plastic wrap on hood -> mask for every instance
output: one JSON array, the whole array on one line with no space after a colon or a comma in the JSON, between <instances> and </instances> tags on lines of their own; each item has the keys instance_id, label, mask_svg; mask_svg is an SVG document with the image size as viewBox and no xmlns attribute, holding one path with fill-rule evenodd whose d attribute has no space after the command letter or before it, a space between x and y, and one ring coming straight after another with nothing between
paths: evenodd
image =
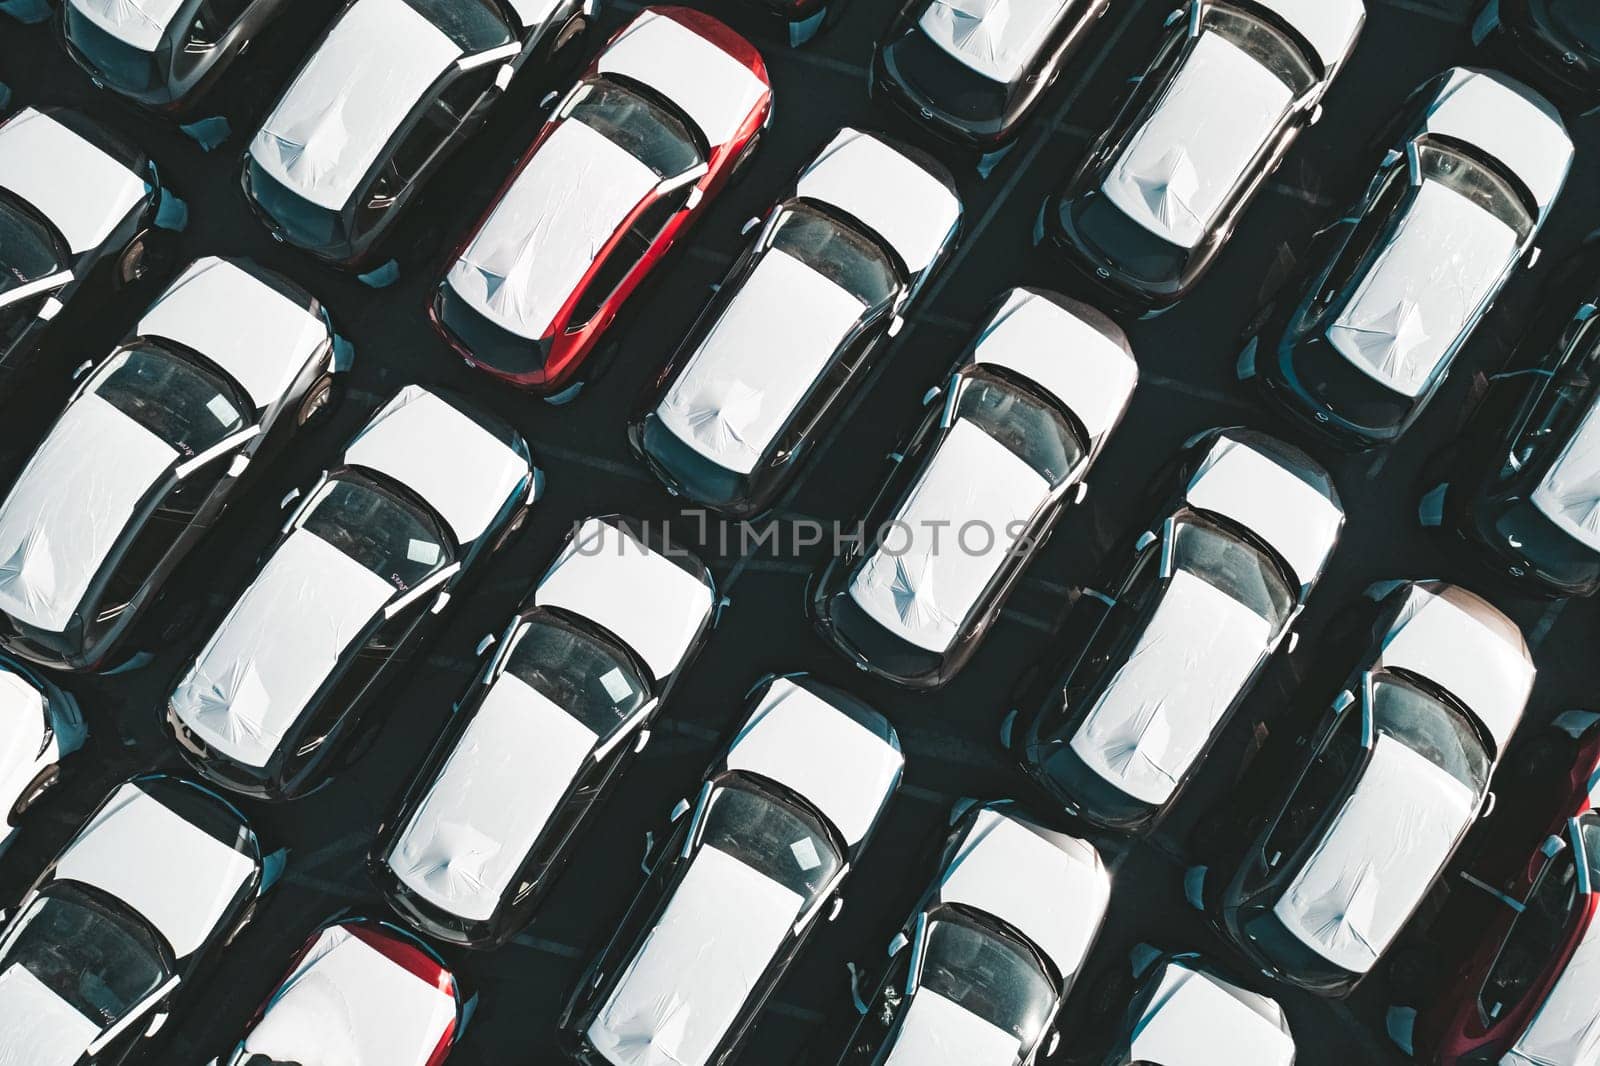
<instances>
[{"instance_id":1,"label":"plastic wrap on hood","mask_svg":"<svg viewBox=\"0 0 1600 1066\"><path fill-rule=\"evenodd\" d=\"M1327 333L1328 341L1360 371L1397 393L1414 398L1423 394L1452 353L1479 309L1498 291L1499 283L1518 253L1517 235L1510 227L1460 194L1438 182L1425 180L1397 229Z\"/></svg>"},{"instance_id":2,"label":"plastic wrap on hood","mask_svg":"<svg viewBox=\"0 0 1600 1066\"><path fill-rule=\"evenodd\" d=\"M731 139L770 90L765 80L742 62L706 38L661 11L647 9L640 13L595 61L601 74L621 74L655 89L682 110L702 132L713 149Z\"/></svg>"},{"instance_id":3,"label":"plastic wrap on hood","mask_svg":"<svg viewBox=\"0 0 1600 1066\"><path fill-rule=\"evenodd\" d=\"M1268 650L1272 635L1267 621L1225 593L1186 571L1179 570L1125 662L1120 666L1070 741L1071 749L1104 780L1149 805L1165 803L1200 754Z\"/></svg>"},{"instance_id":4,"label":"plastic wrap on hood","mask_svg":"<svg viewBox=\"0 0 1600 1066\"><path fill-rule=\"evenodd\" d=\"M956 638L964 622L1015 547L1025 524L1052 495L1049 482L1015 453L974 424L964 419L955 421L930 457L878 545L853 574L848 587L851 598L875 621L897 637L929 651L944 652Z\"/></svg>"},{"instance_id":5,"label":"plastic wrap on hood","mask_svg":"<svg viewBox=\"0 0 1600 1066\"><path fill-rule=\"evenodd\" d=\"M264 767L320 686L330 677L348 646L396 594L395 587L313 533L300 528L279 547L218 628L170 698L174 711L208 746L249 767Z\"/></svg>"},{"instance_id":6,"label":"plastic wrap on hood","mask_svg":"<svg viewBox=\"0 0 1600 1066\"><path fill-rule=\"evenodd\" d=\"M581 284L595 258L634 209L649 196L659 181L655 173L624 149L580 121L568 119L557 126L515 178L448 273L446 282L473 308L506 331L529 340L539 340L552 328L553 319Z\"/></svg>"},{"instance_id":7,"label":"plastic wrap on hood","mask_svg":"<svg viewBox=\"0 0 1600 1066\"><path fill-rule=\"evenodd\" d=\"M883 1066L1015 1066L1022 1045L1017 1037L924 986L912 998Z\"/></svg>"},{"instance_id":8,"label":"plastic wrap on hood","mask_svg":"<svg viewBox=\"0 0 1600 1066\"><path fill-rule=\"evenodd\" d=\"M1574 155L1574 146L1556 108L1536 92L1507 75L1498 72L1457 67L1448 72L1446 83L1430 106L1424 125L1427 133L1477 146L1517 176L1534 196L1539 208L1540 223L1563 187Z\"/></svg>"},{"instance_id":9,"label":"plastic wrap on hood","mask_svg":"<svg viewBox=\"0 0 1600 1066\"><path fill-rule=\"evenodd\" d=\"M66 626L95 575L143 499L177 459L177 451L91 391L70 404L29 461L0 508L0 610L22 622L57 633Z\"/></svg>"},{"instance_id":10,"label":"plastic wrap on hood","mask_svg":"<svg viewBox=\"0 0 1600 1066\"><path fill-rule=\"evenodd\" d=\"M1294 100L1288 86L1258 61L1218 33L1207 31L1198 38L1183 66L1105 178L1104 194L1134 222L1167 242L1190 250L1201 243Z\"/></svg>"},{"instance_id":11,"label":"plastic wrap on hood","mask_svg":"<svg viewBox=\"0 0 1600 1066\"><path fill-rule=\"evenodd\" d=\"M1134 1062L1201 1066L1293 1066L1296 1045L1287 1027L1281 1007L1273 1000L1173 962L1168 964L1158 987L1132 1032L1131 1051Z\"/></svg>"},{"instance_id":12,"label":"plastic wrap on hood","mask_svg":"<svg viewBox=\"0 0 1600 1066\"><path fill-rule=\"evenodd\" d=\"M148 53L155 52L177 12L184 4L184 0L70 0L71 5L97 26L115 39L136 50Z\"/></svg>"},{"instance_id":13,"label":"plastic wrap on hood","mask_svg":"<svg viewBox=\"0 0 1600 1066\"><path fill-rule=\"evenodd\" d=\"M1600 928L1592 918L1582 940L1528 1027L1502 1061L1504 1066L1597 1066L1600 1062Z\"/></svg>"},{"instance_id":14,"label":"plastic wrap on hood","mask_svg":"<svg viewBox=\"0 0 1600 1066\"><path fill-rule=\"evenodd\" d=\"M335 925L323 931L315 945L272 998L260 1022L243 1043L246 1063L253 1054L306 1066L432 1066L436 1049L456 1020L455 997L422 980L343 927Z\"/></svg>"},{"instance_id":15,"label":"plastic wrap on hood","mask_svg":"<svg viewBox=\"0 0 1600 1066\"><path fill-rule=\"evenodd\" d=\"M722 468L743 475L753 471L830 364L835 351L867 310L853 294L780 249L768 249L671 385L656 411L663 424L687 445Z\"/></svg>"},{"instance_id":16,"label":"plastic wrap on hood","mask_svg":"<svg viewBox=\"0 0 1600 1066\"><path fill-rule=\"evenodd\" d=\"M708 846L694 858L660 917L624 971L586 1034L597 1051L616 1066L705 1066L717 1045L737 1019L775 954L787 940L803 906L804 898L736 859Z\"/></svg>"},{"instance_id":17,"label":"plastic wrap on hood","mask_svg":"<svg viewBox=\"0 0 1600 1066\"><path fill-rule=\"evenodd\" d=\"M1376 963L1442 870L1457 841L1474 819L1480 797L1425 757L1386 734L1380 733L1359 783L1273 910L1290 933L1319 955L1350 973L1365 974Z\"/></svg>"},{"instance_id":18,"label":"plastic wrap on hood","mask_svg":"<svg viewBox=\"0 0 1600 1066\"><path fill-rule=\"evenodd\" d=\"M0 976L0 1066L76 1066L89 1044L100 1035L101 1027L59 996L23 966L13 963Z\"/></svg>"},{"instance_id":19,"label":"plastic wrap on hood","mask_svg":"<svg viewBox=\"0 0 1600 1066\"><path fill-rule=\"evenodd\" d=\"M1573 437L1530 496L1532 504L1568 534L1592 551L1600 552L1600 405L1595 405L1587 412Z\"/></svg>"},{"instance_id":20,"label":"plastic wrap on hood","mask_svg":"<svg viewBox=\"0 0 1600 1066\"><path fill-rule=\"evenodd\" d=\"M923 32L951 56L985 78L1004 85L1016 81L1032 63L1069 6L1069 0L932 0L917 23Z\"/></svg>"},{"instance_id":21,"label":"plastic wrap on hood","mask_svg":"<svg viewBox=\"0 0 1600 1066\"><path fill-rule=\"evenodd\" d=\"M386 859L396 877L433 904L470 921L487 921L595 746L597 735L521 679L504 672L490 689Z\"/></svg>"},{"instance_id":22,"label":"plastic wrap on hood","mask_svg":"<svg viewBox=\"0 0 1600 1066\"><path fill-rule=\"evenodd\" d=\"M75 257L100 245L133 210L146 202L151 194L144 177L46 114L25 107L0 126L0 186L34 207L58 229Z\"/></svg>"},{"instance_id":23,"label":"plastic wrap on hood","mask_svg":"<svg viewBox=\"0 0 1600 1066\"><path fill-rule=\"evenodd\" d=\"M250 144L250 154L271 176L313 204L336 213L344 207L386 145L430 87L462 54L460 47L404 0L362 0L346 11L285 92Z\"/></svg>"}]
</instances>

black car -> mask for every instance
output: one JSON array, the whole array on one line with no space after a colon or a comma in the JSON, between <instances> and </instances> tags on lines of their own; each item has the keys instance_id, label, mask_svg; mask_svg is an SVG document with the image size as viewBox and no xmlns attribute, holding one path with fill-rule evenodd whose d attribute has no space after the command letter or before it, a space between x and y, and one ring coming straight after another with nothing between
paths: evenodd
<instances>
[{"instance_id":1,"label":"black car","mask_svg":"<svg viewBox=\"0 0 1600 1066\"><path fill-rule=\"evenodd\" d=\"M478 572L521 526L542 484L524 439L510 426L418 386L408 386L379 411L299 505L249 585L177 682L162 718L184 756L200 774L226 788L267 800L288 800L320 787L373 740L385 716L369 713L383 684L439 626L441 614L466 576Z\"/></svg>"},{"instance_id":2,"label":"black car","mask_svg":"<svg viewBox=\"0 0 1600 1066\"><path fill-rule=\"evenodd\" d=\"M876 49L870 73L870 91L887 98L944 137L983 154L1008 146L1049 88L1111 6L1110 0L1073 0L1052 4L1013 3L1007 0L910 0L892 21Z\"/></svg>"},{"instance_id":3,"label":"black car","mask_svg":"<svg viewBox=\"0 0 1600 1066\"><path fill-rule=\"evenodd\" d=\"M339 266L364 266L403 210L447 157L478 128L524 66L549 79L579 57L593 14L593 0L559 0L547 10L530 0L350 0L281 97L244 153L242 180L247 199L274 236Z\"/></svg>"},{"instance_id":4,"label":"black car","mask_svg":"<svg viewBox=\"0 0 1600 1066\"><path fill-rule=\"evenodd\" d=\"M497 640L488 636L479 648L489 659L454 708L454 715L394 816L386 821L370 854L368 869L398 914L431 937L470 947L497 948L528 923L594 814L650 739L651 723L708 637L717 609L713 581L704 564L647 524L617 515L585 520Z\"/></svg>"},{"instance_id":5,"label":"black car","mask_svg":"<svg viewBox=\"0 0 1600 1066\"><path fill-rule=\"evenodd\" d=\"M271 458L332 400L336 380L349 368L348 348L336 339L325 307L297 285L248 261L207 258L193 263L147 311L129 336L88 375L8 491L0 512L0 644L21 657L55 669L92 670L106 666L177 567L241 491L247 469Z\"/></svg>"},{"instance_id":6,"label":"black car","mask_svg":"<svg viewBox=\"0 0 1600 1066\"><path fill-rule=\"evenodd\" d=\"M1600 102L1600 8L1590 0L1488 0L1473 26L1473 40L1515 72L1523 73L1533 82L1579 111L1590 109Z\"/></svg>"}]
</instances>

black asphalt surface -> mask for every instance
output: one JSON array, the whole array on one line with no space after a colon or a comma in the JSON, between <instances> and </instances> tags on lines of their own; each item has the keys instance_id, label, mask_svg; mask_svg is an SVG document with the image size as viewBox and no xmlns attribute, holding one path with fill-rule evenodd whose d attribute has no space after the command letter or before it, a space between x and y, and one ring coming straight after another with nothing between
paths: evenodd
<instances>
[{"instance_id":1,"label":"black asphalt surface","mask_svg":"<svg viewBox=\"0 0 1600 1066\"><path fill-rule=\"evenodd\" d=\"M1284 256L1358 192L1378 163L1368 145L1414 87L1451 64L1473 60L1467 29L1473 0L1370 0L1366 36L1326 102L1326 118L1303 138L1244 220L1213 273L1192 297L1161 319L1128 323L1143 375L1129 415L1094 470L1086 506L1071 511L967 671L941 694L903 693L853 670L815 638L802 607L807 577L821 566L828 545L745 557L687 516L629 455L622 430L639 397L741 246L740 224L763 209L842 123L912 133L867 98L865 68L894 0L852 0L837 25L805 49L792 52L745 8L714 8L760 44L776 86L776 122L754 165L637 297L616 364L571 405L557 409L468 370L428 328L423 309L443 260L537 130L545 86L527 74L396 235L402 280L379 292L271 241L249 212L236 180L242 146L334 7L304 0L234 70L217 100L236 133L209 155L168 125L94 89L61 51L50 28L0 23L0 76L21 104L78 106L145 146L192 209L182 255L247 254L294 277L322 298L358 351L350 391L336 415L269 470L177 576L139 641L154 660L119 676L62 679L85 706L93 737L0 866L0 902L10 903L117 779L180 762L158 729L158 712L179 671L245 584L278 526L278 499L307 483L386 396L410 381L456 387L521 427L548 476L548 491L521 541L457 601L441 637L386 692L388 723L375 748L325 791L285 807L245 806L267 835L294 848L286 881L186 1013L170 1022L155 1062L191 1066L227 1051L308 932L342 909L384 914L362 868L366 850L475 669L474 644L503 623L576 519L617 510L674 521L675 536L703 553L732 602L639 763L608 806L536 923L511 945L490 954L447 953L484 1001L452 1066L553 1063L553 1022L583 962L600 946L638 885L644 837L690 789L740 716L742 694L766 671L809 669L866 697L893 718L908 757L906 785L848 887L845 913L817 936L774 996L742 1061L781 1066L839 1046L851 1021L845 960L877 969L886 943L930 876L929 844L956 798L1016 795L1024 786L995 739L1013 679L1055 643L1050 633L1076 587L1098 580L1152 518L1135 512L1153 473L1197 430L1246 423L1298 440L1233 379L1239 332ZM990 301L1010 284L1067 286L1066 274L1030 249L1029 232L1044 193L1074 165L1130 78L1142 69L1173 0L1120 0L1009 155L986 180L969 167L957 172L968 209L960 247L888 354L883 370L780 508L781 516L852 521L887 471L883 459L916 424L924 391L943 377ZM1300 628L1299 650L1271 667L1173 817L1147 841L1099 840L1116 877L1111 916L1070 1012L1078 1016L1138 942L1227 953L1181 898L1186 841L1195 817L1229 789L1257 722L1280 729L1296 669L1316 654L1322 621L1378 578L1443 576L1483 589L1480 571L1444 555L1415 522L1415 505L1430 457L1457 432L1475 375L1499 368L1520 322L1504 312L1475 337L1431 409L1397 448L1375 457L1342 457L1310 444L1335 474L1350 516L1343 542ZM35 379L0 400L0 474L12 475L62 404L73 366L110 349L160 284L63 315ZM1569 707L1591 704L1596 605L1494 597L1526 630L1541 672L1525 731ZM1343 1004L1272 988L1288 1010L1305 1066L1404 1061L1381 1034L1386 981L1380 972ZM1580 155L1533 272L1516 280L1500 310L1513 313L1600 220L1594 120L1573 120ZM631 1L606 8L607 33L638 10ZM1082 1049L1069 1024L1057 1063Z\"/></svg>"}]
</instances>

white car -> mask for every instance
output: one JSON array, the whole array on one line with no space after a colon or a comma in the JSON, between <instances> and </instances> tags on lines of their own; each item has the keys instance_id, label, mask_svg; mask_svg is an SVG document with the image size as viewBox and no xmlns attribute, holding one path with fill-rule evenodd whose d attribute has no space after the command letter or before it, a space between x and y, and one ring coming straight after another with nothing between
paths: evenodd
<instances>
[{"instance_id":1,"label":"white car","mask_svg":"<svg viewBox=\"0 0 1600 1066\"><path fill-rule=\"evenodd\" d=\"M5 812L6 833L0 840L0 854L14 837L19 818L59 781L62 761L82 747L87 738L87 726L76 700L49 680L5 656L0 656L0 810Z\"/></svg>"},{"instance_id":2,"label":"white car","mask_svg":"<svg viewBox=\"0 0 1600 1066\"><path fill-rule=\"evenodd\" d=\"M419 386L407 386L378 411L291 515L255 578L181 677L169 700L164 720L184 756L202 775L231 790L267 799L290 799L327 783L341 759L353 759L381 725L381 717L367 715L384 678L422 644L467 573L474 573L521 527L542 483L524 438L508 425Z\"/></svg>"},{"instance_id":3,"label":"white car","mask_svg":"<svg viewBox=\"0 0 1600 1066\"><path fill-rule=\"evenodd\" d=\"M1007 293L963 357L941 395L910 441L891 457L891 470L862 527L877 533L830 560L812 592L810 611L822 635L860 668L903 685L930 689L947 683L964 666L996 619L1022 570L1044 544L1068 505L1084 498L1086 476L1129 404L1139 374L1125 333L1103 314L1057 294L1018 288Z\"/></svg>"},{"instance_id":4,"label":"white car","mask_svg":"<svg viewBox=\"0 0 1600 1066\"><path fill-rule=\"evenodd\" d=\"M643 522L615 515L587 519L570 534L567 544L499 638L486 637L479 652L495 650L455 708L454 717L372 851L370 870L393 907L407 922L436 939L471 947L496 948L526 925L588 823L650 737L650 724L709 635L718 608L714 584L704 564Z\"/></svg>"},{"instance_id":5,"label":"white car","mask_svg":"<svg viewBox=\"0 0 1600 1066\"><path fill-rule=\"evenodd\" d=\"M1103 1060L1105 1066L1294 1066L1297 1046L1283 1007L1270 997L1241 986L1195 954L1185 953L1145 958L1143 967L1135 976L1140 980L1110 1055Z\"/></svg>"},{"instance_id":6,"label":"white car","mask_svg":"<svg viewBox=\"0 0 1600 1066\"><path fill-rule=\"evenodd\" d=\"M673 815L678 827L664 846L647 882L603 953L588 968L561 1018L562 1038L572 1059L588 1066L654 1066L666 1062L688 1066L719 1066L732 1060L777 981L821 922L835 918L842 906L841 888L899 785L904 763L896 734L885 718L848 695L800 675L769 677L752 690L752 713L703 783L696 804L681 803Z\"/></svg>"}]
</instances>

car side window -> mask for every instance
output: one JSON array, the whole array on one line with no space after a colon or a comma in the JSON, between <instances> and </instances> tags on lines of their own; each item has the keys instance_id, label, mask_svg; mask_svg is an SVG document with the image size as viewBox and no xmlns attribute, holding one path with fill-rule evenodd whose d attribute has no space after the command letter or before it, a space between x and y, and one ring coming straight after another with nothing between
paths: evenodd
<instances>
[{"instance_id":1,"label":"car side window","mask_svg":"<svg viewBox=\"0 0 1600 1066\"><path fill-rule=\"evenodd\" d=\"M1324 317L1358 275L1388 228L1395 209L1400 205L1410 187L1404 179L1405 167L1396 165L1384 179L1384 186L1371 207L1354 226L1324 279L1305 316L1300 332L1303 336L1320 325Z\"/></svg>"},{"instance_id":2,"label":"car side window","mask_svg":"<svg viewBox=\"0 0 1600 1066\"><path fill-rule=\"evenodd\" d=\"M1492 1020L1516 1006L1548 968L1555 957L1577 900L1578 875L1570 846L1548 862L1506 938L1480 992L1480 1007L1485 1017Z\"/></svg>"},{"instance_id":3,"label":"car side window","mask_svg":"<svg viewBox=\"0 0 1600 1066\"><path fill-rule=\"evenodd\" d=\"M37 315L47 298L45 294L0 307L0 351L16 342Z\"/></svg>"},{"instance_id":4,"label":"car side window","mask_svg":"<svg viewBox=\"0 0 1600 1066\"><path fill-rule=\"evenodd\" d=\"M1326 734L1320 749L1306 766L1278 816L1277 822L1264 841L1262 857L1270 870L1295 854L1308 839L1337 801L1361 757L1362 712L1358 701L1345 708L1330 733Z\"/></svg>"},{"instance_id":5,"label":"car side window","mask_svg":"<svg viewBox=\"0 0 1600 1066\"><path fill-rule=\"evenodd\" d=\"M567 329L573 331L587 325L638 264L673 216L686 205L692 185L685 185L661 197L644 209L600 265L575 305Z\"/></svg>"},{"instance_id":6,"label":"car side window","mask_svg":"<svg viewBox=\"0 0 1600 1066\"><path fill-rule=\"evenodd\" d=\"M187 526L186 522L167 519L158 513L137 533L106 583L99 605L100 609L96 621L109 621L124 609L166 556Z\"/></svg>"}]
</instances>

